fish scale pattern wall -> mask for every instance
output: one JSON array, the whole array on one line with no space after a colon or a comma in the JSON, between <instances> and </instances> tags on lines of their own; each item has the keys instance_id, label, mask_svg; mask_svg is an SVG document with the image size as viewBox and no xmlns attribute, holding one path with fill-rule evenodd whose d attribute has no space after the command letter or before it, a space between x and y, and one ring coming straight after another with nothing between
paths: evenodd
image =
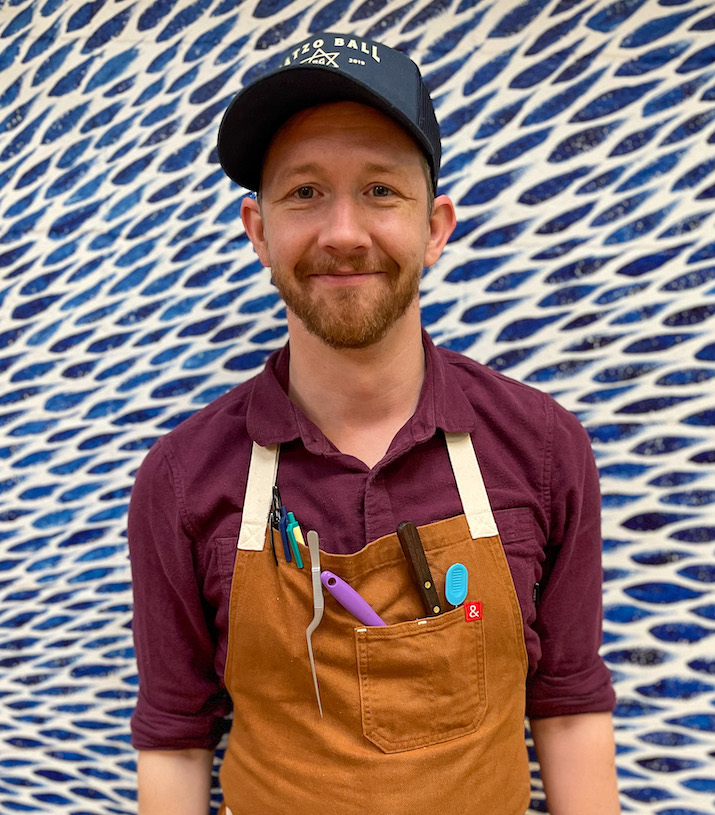
<instances>
[{"instance_id":1,"label":"fish scale pattern wall","mask_svg":"<svg viewBox=\"0 0 715 815\"><path fill-rule=\"evenodd\" d=\"M135 758L127 734L137 686L130 631L131 605L125 526L133 474L156 438L257 370L287 338L283 307L247 243L238 218L244 192L219 171L214 145L221 113L239 85L274 64L286 42L332 29L380 39L407 52L421 65L436 102L445 146L441 187L458 205L460 224L441 261L423 276L421 313L436 341L555 395L588 429L603 479L605 656L616 682L618 762L624 811L667 815L704 815L715 811L715 659L714 655L715 347L715 4L691 0L283 0L5 0L0 3L0 705L0 812L99 815L135 812ZM532 811L546 811L535 766Z\"/></svg>"}]
</instances>

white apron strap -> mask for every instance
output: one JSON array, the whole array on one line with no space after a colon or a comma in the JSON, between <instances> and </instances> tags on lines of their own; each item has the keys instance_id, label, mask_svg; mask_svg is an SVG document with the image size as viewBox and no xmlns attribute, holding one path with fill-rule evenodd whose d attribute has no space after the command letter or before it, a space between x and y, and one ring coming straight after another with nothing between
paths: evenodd
<instances>
[{"instance_id":1,"label":"white apron strap","mask_svg":"<svg viewBox=\"0 0 715 815\"><path fill-rule=\"evenodd\" d=\"M260 551L264 549L267 522L272 503L272 488L275 483L278 465L280 445L276 444L263 447L254 442L252 447L241 526L236 547L241 550Z\"/></svg>"},{"instance_id":2,"label":"white apron strap","mask_svg":"<svg viewBox=\"0 0 715 815\"><path fill-rule=\"evenodd\" d=\"M470 435L466 433L445 433L447 447L458 490L472 539L495 536L498 531Z\"/></svg>"},{"instance_id":3,"label":"white apron strap","mask_svg":"<svg viewBox=\"0 0 715 815\"><path fill-rule=\"evenodd\" d=\"M498 534L497 528L470 435L466 433L445 433L447 447L459 494L472 538L490 537ZM270 445L263 447L253 442L241 527L238 539L238 549L260 551L264 548L266 527L272 500L272 488L276 480L280 445Z\"/></svg>"}]
</instances>

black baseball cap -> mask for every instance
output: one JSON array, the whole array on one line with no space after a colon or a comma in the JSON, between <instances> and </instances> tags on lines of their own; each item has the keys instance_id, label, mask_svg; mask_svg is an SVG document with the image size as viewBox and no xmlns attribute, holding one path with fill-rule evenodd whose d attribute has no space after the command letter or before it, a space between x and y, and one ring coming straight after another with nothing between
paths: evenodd
<instances>
[{"instance_id":1,"label":"black baseball cap","mask_svg":"<svg viewBox=\"0 0 715 815\"><path fill-rule=\"evenodd\" d=\"M230 178L250 190L259 190L264 156L275 133L293 115L308 107L342 101L354 101L374 107L392 118L413 137L426 156L434 189L436 189L441 157L440 133L431 98L416 64L405 54L382 44L350 35L325 32L310 37L287 50L280 67L263 75L240 91L228 106L221 123L218 136L218 156L222 167Z\"/></svg>"}]
</instances>

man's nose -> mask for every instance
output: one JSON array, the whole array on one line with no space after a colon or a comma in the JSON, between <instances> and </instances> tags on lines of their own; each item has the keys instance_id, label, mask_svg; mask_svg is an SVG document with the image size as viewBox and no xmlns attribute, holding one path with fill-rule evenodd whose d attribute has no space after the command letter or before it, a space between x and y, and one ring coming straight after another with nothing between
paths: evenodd
<instances>
[{"instance_id":1,"label":"man's nose","mask_svg":"<svg viewBox=\"0 0 715 815\"><path fill-rule=\"evenodd\" d=\"M368 221L365 213L358 202L351 196L342 196L334 199L324 212L325 217L320 229L319 242L320 248L330 253L343 254L351 254L369 249L371 245L371 239Z\"/></svg>"}]
</instances>

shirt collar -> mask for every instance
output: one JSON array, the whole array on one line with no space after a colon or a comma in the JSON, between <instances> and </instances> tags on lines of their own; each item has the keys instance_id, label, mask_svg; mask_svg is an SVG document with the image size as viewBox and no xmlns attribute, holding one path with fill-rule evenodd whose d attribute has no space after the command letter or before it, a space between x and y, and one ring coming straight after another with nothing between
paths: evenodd
<instances>
[{"instance_id":1,"label":"shirt collar","mask_svg":"<svg viewBox=\"0 0 715 815\"><path fill-rule=\"evenodd\" d=\"M284 347L270 355L263 370L255 379L247 411L247 432L252 440L262 446L279 443L285 443L301 437L298 414L307 420L288 397L289 364L290 354L287 343Z\"/></svg>"},{"instance_id":2,"label":"shirt collar","mask_svg":"<svg viewBox=\"0 0 715 815\"><path fill-rule=\"evenodd\" d=\"M426 362L424 382L416 410L411 420L415 441L424 441L432 437L437 429L447 432L472 432L476 426L476 419L474 409L464 392L457 368L453 363L462 358L452 352L437 348L424 329L422 333Z\"/></svg>"},{"instance_id":3,"label":"shirt collar","mask_svg":"<svg viewBox=\"0 0 715 815\"><path fill-rule=\"evenodd\" d=\"M288 344L270 356L263 371L255 379L247 414L247 431L252 440L262 446L279 443L286 443L300 438L307 449L314 453L323 454L333 448L317 426L310 421L288 397L289 366L290 352ZM439 429L445 432L473 432L476 423L474 409L462 389L457 369L453 362L461 358L451 352L436 348L428 334L423 330L423 342L425 353L425 377L415 413L399 435L406 431L415 443L426 441Z\"/></svg>"}]
</instances>

